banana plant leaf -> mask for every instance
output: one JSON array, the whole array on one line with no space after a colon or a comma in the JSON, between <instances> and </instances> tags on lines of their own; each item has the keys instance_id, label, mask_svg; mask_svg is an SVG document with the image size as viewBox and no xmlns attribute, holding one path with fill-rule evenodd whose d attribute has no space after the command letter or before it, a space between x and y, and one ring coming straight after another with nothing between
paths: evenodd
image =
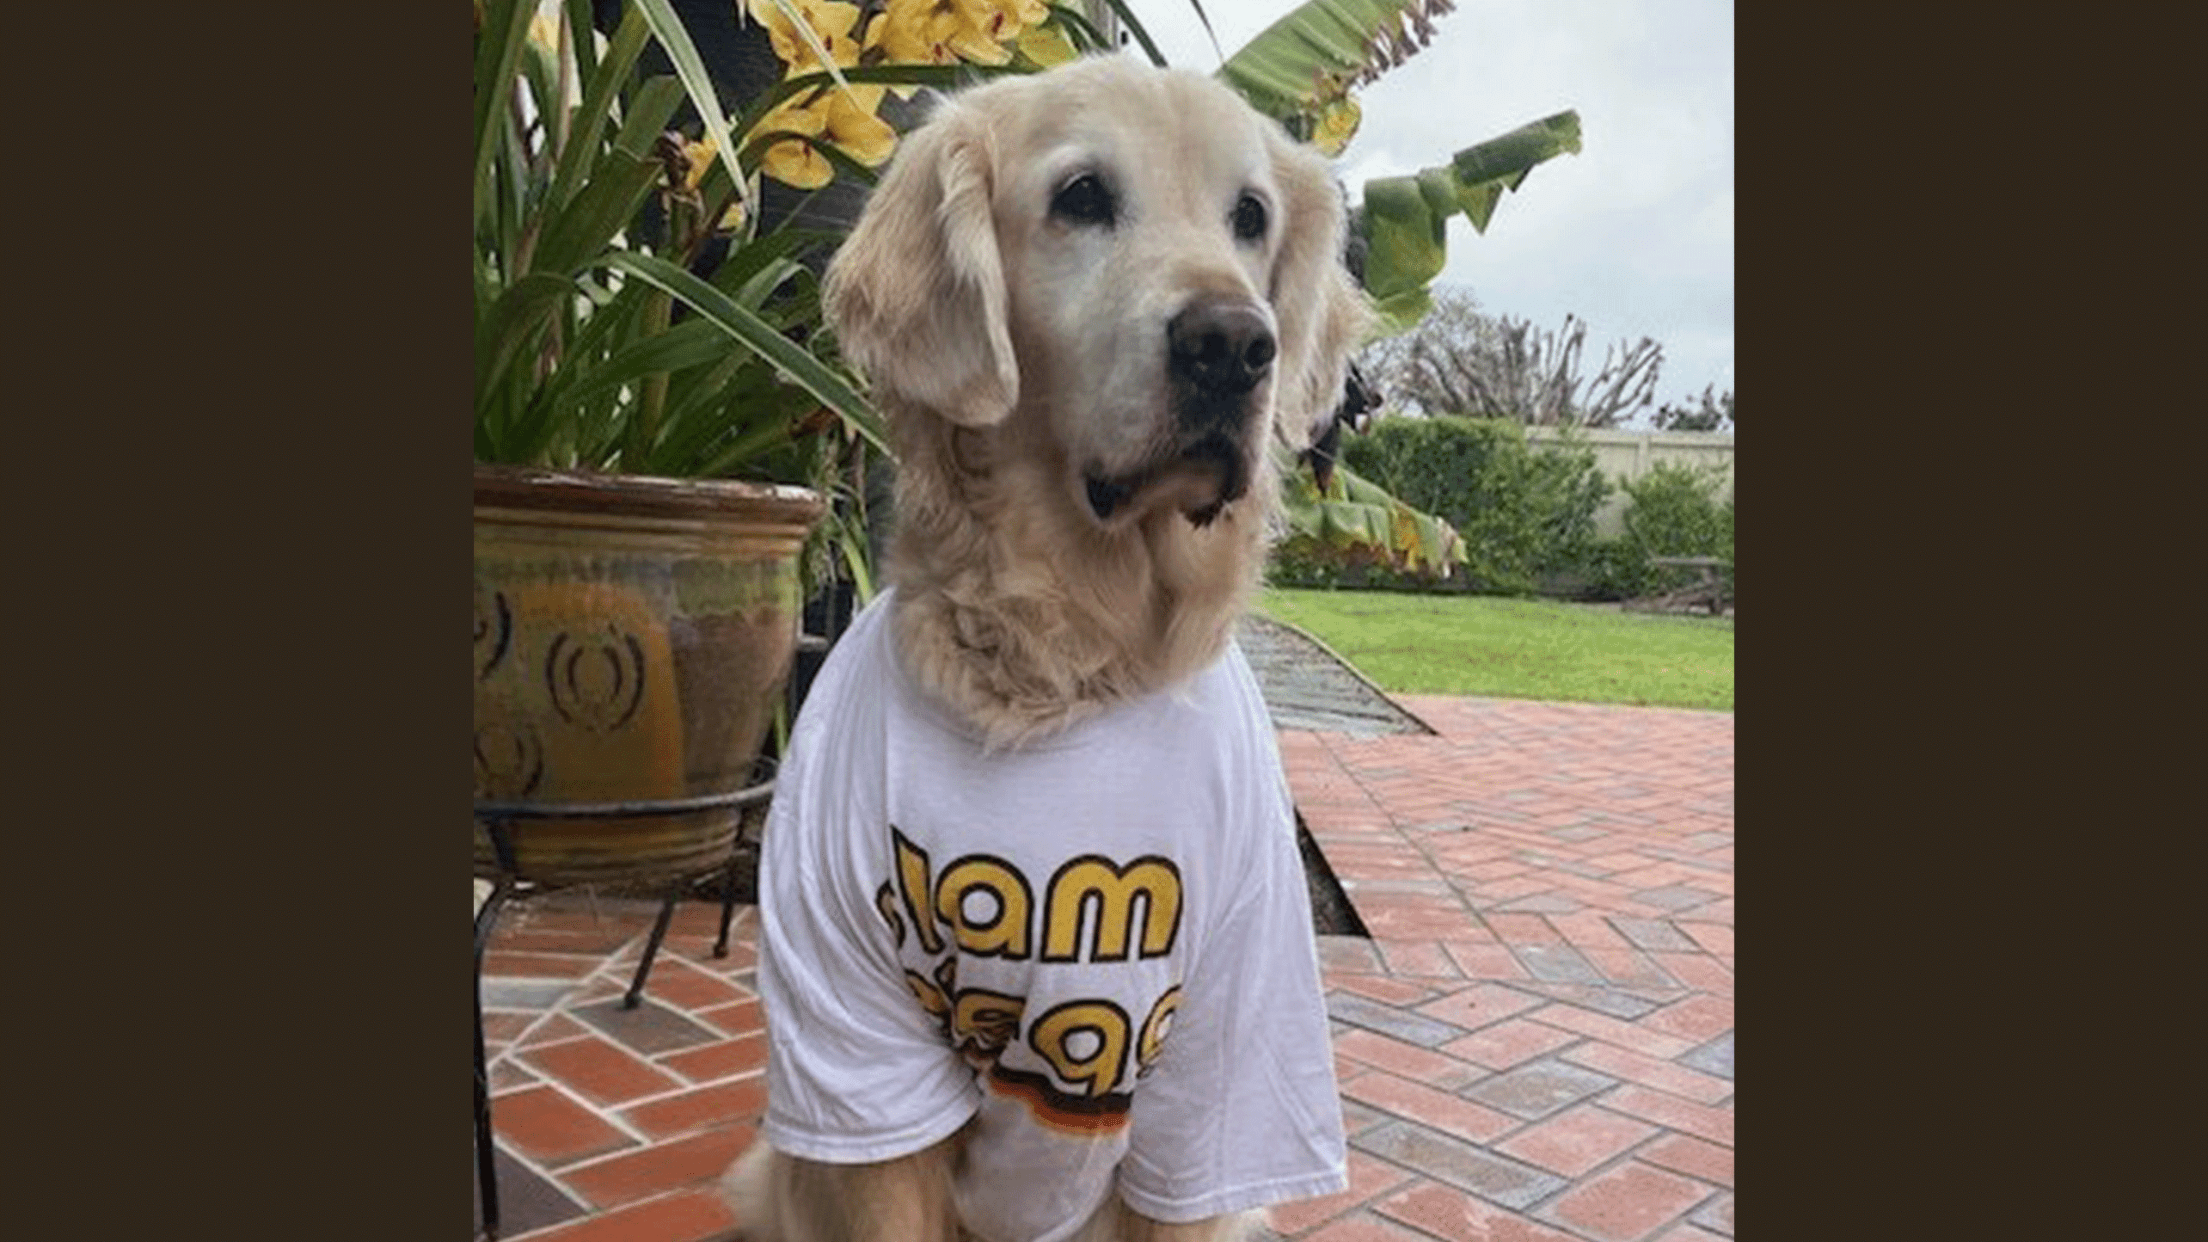
<instances>
[{"instance_id":1,"label":"banana plant leaf","mask_svg":"<svg viewBox=\"0 0 2208 1242\"><path fill-rule=\"evenodd\" d=\"M1427 168L1411 176L1374 179L1366 184L1361 218L1367 244L1363 284L1392 330L1405 330L1416 323L1430 305L1429 285L1446 264L1446 225L1449 217L1462 212L1480 234L1485 232L1503 192L1517 189L1534 167L1561 154L1581 151L1581 129L1577 112L1568 111L1538 120L1458 152L1448 163Z\"/></svg>"},{"instance_id":2,"label":"banana plant leaf","mask_svg":"<svg viewBox=\"0 0 2208 1242\"><path fill-rule=\"evenodd\" d=\"M1360 112L1349 92L1399 65L1431 41L1434 19L1453 10L1453 0L1307 0L1250 40L1222 65L1217 75L1257 107L1330 156L1339 154L1354 134ZM1560 154L1581 150L1580 123L1575 111L1550 116L1458 152L1449 162L1406 177L1376 179L1366 185L1360 220L1366 239L1365 286L1376 302L1386 331L1408 330L1430 309L1428 286L1446 264L1446 219L1461 211L1483 234L1504 191L1516 189L1533 167Z\"/></svg>"},{"instance_id":3,"label":"banana plant leaf","mask_svg":"<svg viewBox=\"0 0 2208 1242\"><path fill-rule=\"evenodd\" d=\"M1415 509L1337 461L1329 487L1322 491L1308 472L1288 470L1282 491L1283 510L1291 540L1308 540L1349 562L1363 557L1445 578L1468 559L1461 537L1445 519Z\"/></svg>"},{"instance_id":4,"label":"banana plant leaf","mask_svg":"<svg viewBox=\"0 0 2208 1242\"><path fill-rule=\"evenodd\" d=\"M1301 137L1309 138L1319 117L1331 106L1345 100L1353 87L1372 81L1425 46L1432 36L1434 19L1454 9L1453 0L1307 0L1247 42L1223 64L1217 74L1259 110L1282 121Z\"/></svg>"}]
</instances>

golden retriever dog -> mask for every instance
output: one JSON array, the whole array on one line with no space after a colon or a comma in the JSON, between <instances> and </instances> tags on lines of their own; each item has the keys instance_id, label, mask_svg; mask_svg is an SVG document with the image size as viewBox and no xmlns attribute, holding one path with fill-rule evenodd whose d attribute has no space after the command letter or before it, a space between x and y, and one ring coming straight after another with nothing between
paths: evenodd
<instances>
[{"instance_id":1,"label":"golden retriever dog","mask_svg":"<svg viewBox=\"0 0 2208 1242\"><path fill-rule=\"evenodd\" d=\"M1343 1187L1342 1140L1302 873L1273 734L1231 629L1254 586L1278 511L1269 444L1302 449L1340 403L1348 354L1366 325L1367 306L1341 264L1344 208L1324 162L1210 78L1106 56L957 93L907 138L826 277L825 305L845 353L868 378L900 456L888 590L854 622L814 686L787 752L761 858L761 982L772 1040L764 1133L723 1181L745 1238L758 1242L1221 1242L1243 1237L1266 1204Z\"/></svg>"}]
</instances>

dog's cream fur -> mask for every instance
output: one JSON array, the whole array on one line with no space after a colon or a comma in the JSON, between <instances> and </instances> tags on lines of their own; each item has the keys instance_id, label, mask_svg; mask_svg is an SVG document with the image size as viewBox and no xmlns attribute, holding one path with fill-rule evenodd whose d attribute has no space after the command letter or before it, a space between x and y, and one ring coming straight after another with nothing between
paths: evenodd
<instances>
[{"instance_id":1,"label":"dog's cream fur","mask_svg":"<svg viewBox=\"0 0 2208 1242\"><path fill-rule=\"evenodd\" d=\"M1102 57L955 95L906 141L826 278L825 303L847 356L868 375L898 448L897 531L890 552L898 652L916 681L972 723L991 747L1015 746L1196 673L1218 658L1254 585L1278 506L1267 441L1301 449L1339 403L1348 353L1365 324L1366 306L1339 262L1344 226L1340 196L1323 162L1210 78ZM957 1140L881 1165L831 1166L790 1158L757 1143L728 1179L739 1218L753 1242L951 1242L959 1237L948 1190L961 1149ZM1245 304L1269 320L1278 351L1268 376L1247 395L1249 420L1236 442L1247 490L1225 495L1227 468L1190 459L1167 374L1167 322L1199 296ZM1171 1226L1139 1217L1112 1199L1077 1242L1216 1242L1241 1236L1251 1216ZM1050 210L1054 194L1086 170L1112 186L1120 213L1110 228L1073 227ZM1127 501L1101 517L1083 488L1095 476L1130 481ZM1269 225L1261 239L1238 238L1232 220L1245 194L1263 204Z\"/></svg>"},{"instance_id":2,"label":"dog's cream fur","mask_svg":"<svg viewBox=\"0 0 2208 1242\"><path fill-rule=\"evenodd\" d=\"M901 650L918 679L1002 745L1048 733L1111 703L1175 683L1214 661L1254 583L1274 513L1274 483L1257 436L1250 494L1199 528L1180 511L1204 480L1166 471L1128 510L1101 524L1083 502L1079 472L1091 463L1130 470L1152 462L1166 433L1165 322L1195 293L1241 294L1271 309L1280 344L1270 388L1274 430L1298 449L1339 402L1347 353L1363 324L1364 304L1339 263L1343 221L1339 195L1323 163L1210 79L1108 57L961 94L909 138L828 276L827 303L846 353L868 374L899 449L898 530L890 553ZM1122 192L1129 218L1103 236L1061 229L1046 212L1056 183L1081 165L1105 169ZM1228 220L1245 185L1268 198L1274 222L1262 248L1236 246Z\"/></svg>"}]
</instances>

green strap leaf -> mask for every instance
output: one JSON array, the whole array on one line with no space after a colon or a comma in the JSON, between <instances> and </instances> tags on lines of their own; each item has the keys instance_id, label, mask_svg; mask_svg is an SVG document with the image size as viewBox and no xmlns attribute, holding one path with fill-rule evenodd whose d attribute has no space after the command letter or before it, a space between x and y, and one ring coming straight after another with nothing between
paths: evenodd
<instances>
[{"instance_id":1,"label":"green strap leaf","mask_svg":"<svg viewBox=\"0 0 2208 1242\"><path fill-rule=\"evenodd\" d=\"M684 302L690 309L769 362L839 416L847 427L888 453L886 429L868 403L825 364L783 336L757 315L738 305L724 293L664 259L642 253L616 252L605 257L605 265L665 291Z\"/></svg>"},{"instance_id":2,"label":"green strap leaf","mask_svg":"<svg viewBox=\"0 0 2208 1242\"><path fill-rule=\"evenodd\" d=\"M784 221L777 229L756 237L739 247L732 247L727 258L712 274L711 284L738 299L740 304L756 309L760 303L748 300L743 291L755 276L781 263L797 259L814 250L831 250L843 239L841 232L799 229Z\"/></svg>"},{"instance_id":3,"label":"green strap leaf","mask_svg":"<svg viewBox=\"0 0 2208 1242\"><path fill-rule=\"evenodd\" d=\"M1215 52L1223 62L1226 58L1209 19L1199 0L1189 0Z\"/></svg>"},{"instance_id":4,"label":"green strap leaf","mask_svg":"<svg viewBox=\"0 0 2208 1242\"><path fill-rule=\"evenodd\" d=\"M868 565L869 553L863 537L864 532L846 524L839 524L836 533L836 543L846 570L850 574L861 606L871 601L876 593Z\"/></svg>"},{"instance_id":5,"label":"green strap leaf","mask_svg":"<svg viewBox=\"0 0 2208 1242\"><path fill-rule=\"evenodd\" d=\"M551 215L531 266L573 275L595 259L624 228L628 228L664 170L653 150L658 137L683 95L676 81L663 76L651 79L636 91L621 128L612 145L593 161L587 179L570 201Z\"/></svg>"},{"instance_id":6,"label":"green strap leaf","mask_svg":"<svg viewBox=\"0 0 2208 1242\"><path fill-rule=\"evenodd\" d=\"M504 290L479 322L476 332L476 399L480 406L498 388L507 370L538 340L545 325L562 308L564 299L577 293L574 281L559 273L539 270L531 273Z\"/></svg>"},{"instance_id":7,"label":"green strap leaf","mask_svg":"<svg viewBox=\"0 0 2208 1242\"><path fill-rule=\"evenodd\" d=\"M764 390L734 382L746 367L758 372L769 369L744 350L730 349L724 336L719 359L705 366L670 375L665 415L654 439L639 458L639 468L644 472L675 476L710 477L721 475L730 463L701 462L701 454L712 441L741 423L786 423L789 415L768 407L792 405L790 397L810 405L810 398L800 390L786 387ZM706 329L719 336L718 329L706 323Z\"/></svg>"},{"instance_id":8,"label":"green strap leaf","mask_svg":"<svg viewBox=\"0 0 2208 1242\"><path fill-rule=\"evenodd\" d=\"M626 115L613 143L614 148L635 158L657 161L655 153L658 141L683 96L677 82L660 75L644 83L635 93L628 106Z\"/></svg>"},{"instance_id":9,"label":"green strap leaf","mask_svg":"<svg viewBox=\"0 0 2208 1242\"><path fill-rule=\"evenodd\" d=\"M552 220L532 262L532 269L571 275L594 260L620 231L631 223L662 170L658 161L639 157L617 149L608 152L591 178L572 203Z\"/></svg>"},{"instance_id":10,"label":"green strap leaf","mask_svg":"<svg viewBox=\"0 0 2208 1242\"><path fill-rule=\"evenodd\" d=\"M1086 51L1108 51L1113 50L1101 31L1081 12L1062 4L1055 4L1051 6L1054 19L1071 32L1075 42Z\"/></svg>"},{"instance_id":11,"label":"green strap leaf","mask_svg":"<svg viewBox=\"0 0 2208 1242\"><path fill-rule=\"evenodd\" d=\"M779 260L764 267L744 282L732 295L737 304L757 312L762 310L773 293L795 277L810 274L800 264L786 260Z\"/></svg>"},{"instance_id":12,"label":"green strap leaf","mask_svg":"<svg viewBox=\"0 0 2208 1242\"><path fill-rule=\"evenodd\" d=\"M531 122L542 136L542 144L536 159L545 163L549 158L545 153L556 149L557 135L568 119L559 109L560 61L555 49L547 49L534 39L525 39L519 67L521 81L525 83L536 114Z\"/></svg>"},{"instance_id":13,"label":"green strap leaf","mask_svg":"<svg viewBox=\"0 0 2208 1242\"><path fill-rule=\"evenodd\" d=\"M573 198L583 177L591 170L613 110L612 104L621 85L628 80L649 35L641 9L630 7L610 40L604 57L587 80L584 96L571 122L567 143L559 154L551 200L556 208L563 208Z\"/></svg>"},{"instance_id":14,"label":"green strap leaf","mask_svg":"<svg viewBox=\"0 0 2208 1242\"><path fill-rule=\"evenodd\" d=\"M758 303L748 301L742 291L752 277L820 245L819 233L791 228L786 227L763 234L741 246L732 246L726 258L711 274L710 283L742 304L757 309Z\"/></svg>"},{"instance_id":15,"label":"green strap leaf","mask_svg":"<svg viewBox=\"0 0 2208 1242\"><path fill-rule=\"evenodd\" d=\"M579 401L657 373L678 371L725 358L730 353L725 332L715 325L696 318L627 345L562 394L565 399Z\"/></svg>"},{"instance_id":16,"label":"green strap leaf","mask_svg":"<svg viewBox=\"0 0 2208 1242\"><path fill-rule=\"evenodd\" d=\"M561 0L562 14L577 72L577 85L583 95L587 96L594 82L599 60L592 0Z\"/></svg>"},{"instance_id":17,"label":"green strap leaf","mask_svg":"<svg viewBox=\"0 0 2208 1242\"><path fill-rule=\"evenodd\" d=\"M692 40L668 0L631 0L641 10L674 67L684 89L709 134L721 137L730 133L729 123L721 108L716 91ZM744 176L736 163L732 142L715 141L716 158L726 163L731 181L741 196ZM792 16L800 34L824 61L829 61L808 23L795 13L786 0L776 0Z\"/></svg>"},{"instance_id":18,"label":"green strap leaf","mask_svg":"<svg viewBox=\"0 0 2208 1242\"><path fill-rule=\"evenodd\" d=\"M1168 67L1168 62L1139 20L1134 15L1124 0L1103 0L1118 17L1129 33L1144 50L1154 65L1158 67Z\"/></svg>"},{"instance_id":19,"label":"green strap leaf","mask_svg":"<svg viewBox=\"0 0 2208 1242\"><path fill-rule=\"evenodd\" d=\"M514 86L535 5L529 0L490 0L476 50L474 85L474 217L480 222L489 208L489 171Z\"/></svg>"}]
</instances>

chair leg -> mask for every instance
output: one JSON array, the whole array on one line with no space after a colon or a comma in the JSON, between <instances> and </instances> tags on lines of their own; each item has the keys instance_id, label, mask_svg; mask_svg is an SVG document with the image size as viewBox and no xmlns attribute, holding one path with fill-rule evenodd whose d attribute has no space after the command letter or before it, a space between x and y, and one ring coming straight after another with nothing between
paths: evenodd
<instances>
[{"instance_id":1,"label":"chair leg","mask_svg":"<svg viewBox=\"0 0 2208 1242\"><path fill-rule=\"evenodd\" d=\"M722 877L721 906L718 935L712 950L712 956L718 959L725 959L728 955L733 916L737 902L736 867L736 857L732 851L730 860L724 869Z\"/></svg>"},{"instance_id":2,"label":"chair leg","mask_svg":"<svg viewBox=\"0 0 2208 1242\"><path fill-rule=\"evenodd\" d=\"M481 989L484 959L489 939L500 912L513 886L510 877L500 876L474 921L474 1140L485 1239L496 1239L500 1236L499 1194L496 1177L495 1150L489 1091Z\"/></svg>"},{"instance_id":3,"label":"chair leg","mask_svg":"<svg viewBox=\"0 0 2208 1242\"><path fill-rule=\"evenodd\" d=\"M651 968L668 929L675 909L686 888L685 881L677 880L661 908L649 937L631 986L623 1000L623 1009L635 1009L640 1002Z\"/></svg>"}]
</instances>

